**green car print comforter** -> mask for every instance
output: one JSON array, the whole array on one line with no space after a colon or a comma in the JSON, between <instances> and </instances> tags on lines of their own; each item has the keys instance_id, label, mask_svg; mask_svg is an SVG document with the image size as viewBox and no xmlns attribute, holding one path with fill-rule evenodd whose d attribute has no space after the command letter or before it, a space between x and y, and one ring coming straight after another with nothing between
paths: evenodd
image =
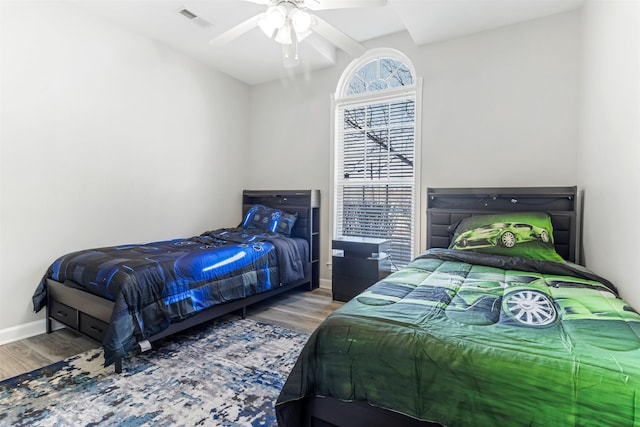
<instances>
[{"instance_id":1,"label":"green car print comforter","mask_svg":"<svg viewBox=\"0 0 640 427\"><path fill-rule=\"evenodd\" d=\"M619 298L613 285L575 264L504 257L441 249L427 251L406 267L374 285L336 311L313 333L293 369L277 401L276 410L280 427L300 426L301 400L307 396L329 396L348 401L356 400L447 426L640 426L640 315Z\"/></svg>"}]
</instances>

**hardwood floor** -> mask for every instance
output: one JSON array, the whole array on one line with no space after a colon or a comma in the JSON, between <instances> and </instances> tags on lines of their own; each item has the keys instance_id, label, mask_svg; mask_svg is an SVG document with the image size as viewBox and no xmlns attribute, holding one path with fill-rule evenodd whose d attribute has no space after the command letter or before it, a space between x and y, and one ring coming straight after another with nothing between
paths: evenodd
<instances>
[{"instance_id":1,"label":"hardwood floor","mask_svg":"<svg viewBox=\"0 0 640 427\"><path fill-rule=\"evenodd\" d=\"M39 335L0 346L0 381L50 364L90 349L99 347L100 343L70 330L65 328L52 333Z\"/></svg>"},{"instance_id":2,"label":"hardwood floor","mask_svg":"<svg viewBox=\"0 0 640 427\"><path fill-rule=\"evenodd\" d=\"M319 288L312 291L294 290L286 293L281 296L276 296L275 300L269 299L249 307L247 311L247 317L255 320L278 325L291 329L311 334L323 320L336 309L344 304L343 302L333 301L331 289Z\"/></svg>"},{"instance_id":3,"label":"hardwood floor","mask_svg":"<svg viewBox=\"0 0 640 427\"><path fill-rule=\"evenodd\" d=\"M47 365L90 349L97 348L101 345L98 342L65 328L56 331L50 334L44 334L0 346L0 381ZM278 325L291 329L307 333L311 333L325 318L343 303L332 300L331 290L326 288L319 288L312 291L294 290L266 300L247 309L247 317L255 320Z\"/></svg>"}]
</instances>

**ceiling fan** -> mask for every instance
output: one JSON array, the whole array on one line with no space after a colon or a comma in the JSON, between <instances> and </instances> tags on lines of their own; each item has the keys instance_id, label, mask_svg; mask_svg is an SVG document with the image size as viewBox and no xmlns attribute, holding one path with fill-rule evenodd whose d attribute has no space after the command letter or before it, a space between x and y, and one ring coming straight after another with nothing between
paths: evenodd
<instances>
[{"instance_id":1,"label":"ceiling fan","mask_svg":"<svg viewBox=\"0 0 640 427\"><path fill-rule=\"evenodd\" d=\"M283 46L283 65L288 68L297 66L299 62L297 49L298 43L314 32L335 46L355 57L362 55L366 51L365 47L344 33L317 16L309 12L322 10L356 8L386 5L387 0L243 0L267 6L266 11L250 18L233 27L214 38L209 43L215 46L222 46L239 37L258 26L269 37Z\"/></svg>"}]
</instances>

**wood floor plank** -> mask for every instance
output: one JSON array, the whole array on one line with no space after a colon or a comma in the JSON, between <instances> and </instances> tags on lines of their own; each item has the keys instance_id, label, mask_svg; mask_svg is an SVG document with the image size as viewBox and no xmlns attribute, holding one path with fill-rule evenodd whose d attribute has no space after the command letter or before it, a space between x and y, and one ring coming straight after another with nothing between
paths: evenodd
<instances>
[{"instance_id":1,"label":"wood floor plank","mask_svg":"<svg viewBox=\"0 0 640 427\"><path fill-rule=\"evenodd\" d=\"M307 318L296 317L285 312L270 311L268 312L260 313L250 317L256 320L284 327L290 329L310 334L315 330L318 325L317 321L311 321Z\"/></svg>"},{"instance_id":2,"label":"wood floor plank","mask_svg":"<svg viewBox=\"0 0 640 427\"><path fill-rule=\"evenodd\" d=\"M274 324L306 333L312 333L321 322L331 313L344 303L331 300L331 291L324 288L320 288L313 291L293 291L288 293L284 296L276 303L269 304L267 303L257 304L248 308L247 313L248 317L256 320Z\"/></svg>"},{"instance_id":3,"label":"wood floor plank","mask_svg":"<svg viewBox=\"0 0 640 427\"><path fill-rule=\"evenodd\" d=\"M53 332L49 335L45 334L35 336L24 340L24 344L39 352L42 356L47 358L53 362L61 360L70 355L74 355L92 349L100 347L101 343L69 329L64 328Z\"/></svg>"},{"instance_id":4,"label":"wood floor plank","mask_svg":"<svg viewBox=\"0 0 640 427\"><path fill-rule=\"evenodd\" d=\"M11 343L0 346L0 380L6 379L53 363L51 360L43 356L37 351L26 345L23 340Z\"/></svg>"}]
</instances>

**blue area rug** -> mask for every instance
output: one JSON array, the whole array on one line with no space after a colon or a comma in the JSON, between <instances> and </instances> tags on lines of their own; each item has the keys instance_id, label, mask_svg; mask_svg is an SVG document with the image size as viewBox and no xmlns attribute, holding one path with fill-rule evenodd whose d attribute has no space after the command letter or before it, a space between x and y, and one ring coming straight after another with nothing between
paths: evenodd
<instances>
[{"instance_id":1,"label":"blue area rug","mask_svg":"<svg viewBox=\"0 0 640 427\"><path fill-rule=\"evenodd\" d=\"M274 403L308 335L279 327L236 317L228 317L203 327L199 327L161 342L152 351L124 360L122 374L115 374L113 366L102 368L103 358L101 349L86 352L38 370L0 382L0 425L5 426L227 426L276 426Z\"/></svg>"}]
</instances>

